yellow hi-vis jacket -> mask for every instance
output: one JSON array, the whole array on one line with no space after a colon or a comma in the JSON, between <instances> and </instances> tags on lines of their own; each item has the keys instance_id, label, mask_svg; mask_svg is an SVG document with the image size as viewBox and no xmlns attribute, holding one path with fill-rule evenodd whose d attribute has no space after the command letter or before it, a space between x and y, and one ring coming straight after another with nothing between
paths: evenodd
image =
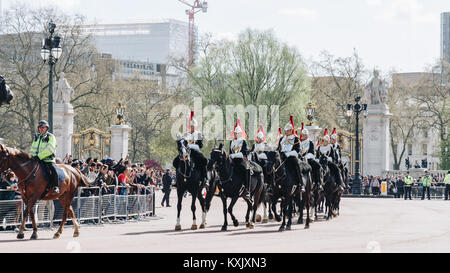
<instances>
[{"instance_id":1,"label":"yellow hi-vis jacket","mask_svg":"<svg viewBox=\"0 0 450 273\"><path fill-rule=\"evenodd\" d=\"M34 140L31 147L30 154L33 156L37 156L41 160L45 162L50 163L52 162L55 163L56 143L56 139L54 135L50 133L47 132L46 134L42 135L37 135Z\"/></svg>"},{"instance_id":2,"label":"yellow hi-vis jacket","mask_svg":"<svg viewBox=\"0 0 450 273\"><path fill-rule=\"evenodd\" d=\"M427 175L423 176L422 179L423 187L430 187L431 185L432 180L431 176Z\"/></svg>"},{"instance_id":3,"label":"yellow hi-vis jacket","mask_svg":"<svg viewBox=\"0 0 450 273\"><path fill-rule=\"evenodd\" d=\"M444 182L446 185L450 185L450 174L446 174L445 179L444 177Z\"/></svg>"},{"instance_id":4,"label":"yellow hi-vis jacket","mask_svg":"<svg viewBox=\"0 0 450 273\"><path fill-rule=\"evenodd\" d=\"M405 176L405 186L407 187L411 187L413 182L413 180L411 176Z\"/></svg>"}]
</instances>

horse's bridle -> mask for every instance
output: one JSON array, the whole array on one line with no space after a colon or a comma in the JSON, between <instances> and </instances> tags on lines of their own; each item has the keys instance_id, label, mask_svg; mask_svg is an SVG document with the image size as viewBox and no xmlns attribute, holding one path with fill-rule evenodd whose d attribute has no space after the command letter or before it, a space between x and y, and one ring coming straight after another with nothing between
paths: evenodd
<instances>
[{"instance_id":1,"label":"horse's bridle","mask_svg":"<svg viewBox=\"0 0 450 273\"><path fill-rule=\"evenodd\" d=\"M7 149L2 144L2 148L4 151L4 156L1 156L0 165L0 170L2 170L9 161L9 153ZM39 164L36 164L32 171L30 172L26 178L20 180L19 183L24 183L29 180L32 176L35 176L39 166ZM29 160L21 164L16 168L8 168L13 172L20 168L22 168L34 161L33 160Z\"/></svg>"}]
</instances>

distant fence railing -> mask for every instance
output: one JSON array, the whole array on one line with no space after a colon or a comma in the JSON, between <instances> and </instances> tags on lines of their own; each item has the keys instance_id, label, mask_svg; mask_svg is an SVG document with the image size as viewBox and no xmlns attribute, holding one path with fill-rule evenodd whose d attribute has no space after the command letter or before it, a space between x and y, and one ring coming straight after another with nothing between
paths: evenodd
<instances>
[{"instance_id":1,"label":"distant fence railing","mask_svg":"<svg viewBox=\"0 0 450 273\"><path fill-rule=\"evenodd\" d=\"M132 218L136 220L143 220L147 217L155 216L155 190L154 186L137 189L137 193L133 194L127 194L126 188L119 193L118 189L125 188L121 186L109 186L104 188L97 187L79 188L77 193L72 202L73 209L78 222L82 224L87 221L99 224L107 220L120 220L127 221ZM34 206L35 218L37 224L50 224L52 227L55 222L61 223L64 210L58 199L49 201L41 200ZM14 200L0 200L0 227L17 226L21 224L23 218L24 202L19 198ZM31 224L31 219L28 217L26 224Z\"/></svg>"},{"instance_id":2,"label":"distant fence railing","mask_svg":"<svg viewBox=\"0 0 450 273\"><path fill-rule=\"evenodd\" d=\"M445 186L431 186L430 189L430 199L443 199L445 195ZM422 186L412 186L411 189L411 198L422 198L423 188ZM367 187L362 189L361 194L362 196L367 195L372 195L372 189L371 187ZM389 192L388 191L388 195L392 195L393 196L397 195L401 193L404 198L404 192L405 194L404 188L402 189L397 189L397 193ZM427 193L425 193L425 198L427 198Z\"/></svg>"}]
</instances>

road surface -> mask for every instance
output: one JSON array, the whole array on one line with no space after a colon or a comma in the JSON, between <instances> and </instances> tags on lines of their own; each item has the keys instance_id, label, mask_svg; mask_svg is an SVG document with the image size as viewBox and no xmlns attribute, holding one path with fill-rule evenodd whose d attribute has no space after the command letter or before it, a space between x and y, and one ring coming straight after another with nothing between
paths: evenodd
<instances>
[{"instance_id":1,"label":"road surface","mask_svg":"<svg viewBox=\"0 0 450 273\"><path fill-rule=\"evenodd\" d=\"M325 252L329 253L354 252L450 252L450 201L438 200L417 200L407 201L400 199L342 198L340 216L328 221L321 219L311 225L310 229L304 229L304 225L298 225L295 218L291 231L278 232L279 223L271 222L264 224L257 223L254 229L250 230L245 228L244 219L246 206L243 200L238 200L234 212L240 222L240 227L229 226L227 232L219 231L223 223L222 205L220 199L215 197L207 218L207 229L191 231L192 215L190 208L190 196L184 198L181 221L182 231L175 231L176 215L176 191L171 192L171 208L161 207L160 202L162 198L161 192L157 192L156 211L157 217L147 221L119 224L85 225L80 228L80 237L72 238L73 229L70 225L65 228L61 238L53 241L52 237L54 232L48 229L39 229L39 240L30 241L31 231L26 231L24 240L17 240L15 232L0 232L0 252L156 252L168 253L219 252L250 252L254 253L299 252ZM197 208L197 224L200 225L201 211L198 203ZM230 224L232 219L228 218Z\"/></svg>"}]
</instances>

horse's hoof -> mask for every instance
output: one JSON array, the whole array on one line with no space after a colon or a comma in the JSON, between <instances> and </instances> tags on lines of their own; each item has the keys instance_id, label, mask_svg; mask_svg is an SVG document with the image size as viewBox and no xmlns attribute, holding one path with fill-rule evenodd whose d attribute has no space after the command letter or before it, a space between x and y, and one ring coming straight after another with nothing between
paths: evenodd
<instances>
[{"instance_id":1,"label":"horse's hoof","mask_svg":"<svg viewBox=\"0 0 450 273\"><path fill-rule=\"evenodd\" d=\"M37 233L33 233L30 238L30 240L36 240L38 238Z\"/></svg>"},{"instance_id":2,"label":"horse's hoof","mask_svg":"<svg viewBox=\"0 0 450 273\"><path fill-rule=\"evenodd\" d=\"M17 239L24 239L24 233L20 233L17 235Z\"/></svg>"},{"instance_id":3,"label":"horse's hoof","mask_svg":"<svg viewBox=\"0 0 450 273\"><path fill-rule=\"evenodd\" d=\"M227 231L227 226L222 226L221 231Z\"/></svg>"},{"instance_id":4,"label":"horse's hoof","mask_svg":"<svg viewBox=\"0 0 450 273\"><path fill-rule=\"evenodd\" d=\"M277 222L281 222L281 220L282 220L280 216L276 216L276 218L275 218Z\"/></svg>"},{"instance_id":5,"label":"horse's hoof","mask_svg":"<svg viewBox=\"0 0 450 273\"><path fill-rule=\"evenodd\" d=\"M191 230L197 230L198 226L193 224L191 227Z\"/></svg>"},{"instance_id":6,"label":"horse's hoof","mask_svg":"<svg viewBox=\"0 0 450 273\"><path fill-rule=\"evenodd\" d=\"M269 215L269 220L273 220L274 219L273 215Z\"/></svg>"},{"instance_id":7,"label":"horse's hoof","mask_svg":"<svg viewBox=\"0 0 450 273\"><path fill-rule=\"evenodd\" d=\"M309 229L309 225L305 225L304 229Z\"/></svg>"},{"instance_id":8,"label":"horse's hoof","mask_svg":"<svg viewBox=\"0 0 450 273\"><path fill-rule=\"evenodd\" d=\"M234 227L238 227L239 226L239 222L237 220L233 220L233 223Z\"/></svg>"},{"instance_id":9,"label":"horse's hoof","mask_svg":"<svg viewBox=\"0 0 450 273\"><path fill-rule=\"evenodd\" d=\"M285 231L285 227L280 227L279 230L281 232Z\"/></svg>"},{"instance_id":10,"label":"horse's hoof","mask_svg":"<svg viewBox=\"0 0 450 273\"><path fill-rule=\"evenodd\" d=\"M262 219L261 215L257 214L255 220L257 222L261 222L262 220Z\"/></svg>"},{"instance_id":11,"label":"horse's hoof","mask_svg":"<svg viewBox=\"0 0 450 273\"><path fill-rule=\"evenodd\" d=\"M310 223L314 223L314 220L312 219L309 220Z\"/></svg>"},{"instance_id":12,"label":"horse's hoof","mask_svg":"<svg viewBox=\"0 0 450 273\"><path fill-rule=\"evenodd\" d=\"M206 225L202 223L199 228L202 229L203 229L207 226Z\"/></svg>"},{"instance_id":13,"label":"horse's hoof","mask_svg":"<svg viewBox=\"0 0 450 273\"><path fill-rule=\"evenodd\" d=\"M286 226L286 230L291 230L291 226Z\"/></svg>"},{"instance_id":14,"label":"horse's hoof","mask_svg":"<svg viewBox=\"0 0 450 273\"><path fill-rule=\"evenodd\" d=\"M74 232L73 237L79 237L79 232Z\"/></svg>"},{"instance_id":15,"label":"horse's hoof","mask_svg":"<svg viewBox=\"0 0 450 273\"><path fill-rule=\"evenodd\" d=\"M266 218L262 220L262 223L268 223L268 219Z\"/></svg>"},{"instance_id":16,"label":"horse's hoof","mask_svg":"<svg viewBox=\"0 0 450 273\"><path fill-rule=\"evenodd\" d=\"M297 223L298 224L303 224L303 220L301 219L299 219Z\"/></svg>"},{"instance_id":17,"label":"horse's hoof","mask_svg":"<svg viewBox=\"0 0 450 273\"><path fill-rule=\"evenodd\" d=\"M175 230L176 231L180 231L181 229L181 225L176 225Z\"/></svg>"},{"instance_id":18,"label":"horse's hoof","mask_svg":"<svg viewBox=\"0 0 450 273\"><path fill-rule=\"evenodd\" d=\"M59 232L58 234L57 232L55 235L54 233L53 239L58 239L60 236Z\"/></svg>"}]
</instances>

